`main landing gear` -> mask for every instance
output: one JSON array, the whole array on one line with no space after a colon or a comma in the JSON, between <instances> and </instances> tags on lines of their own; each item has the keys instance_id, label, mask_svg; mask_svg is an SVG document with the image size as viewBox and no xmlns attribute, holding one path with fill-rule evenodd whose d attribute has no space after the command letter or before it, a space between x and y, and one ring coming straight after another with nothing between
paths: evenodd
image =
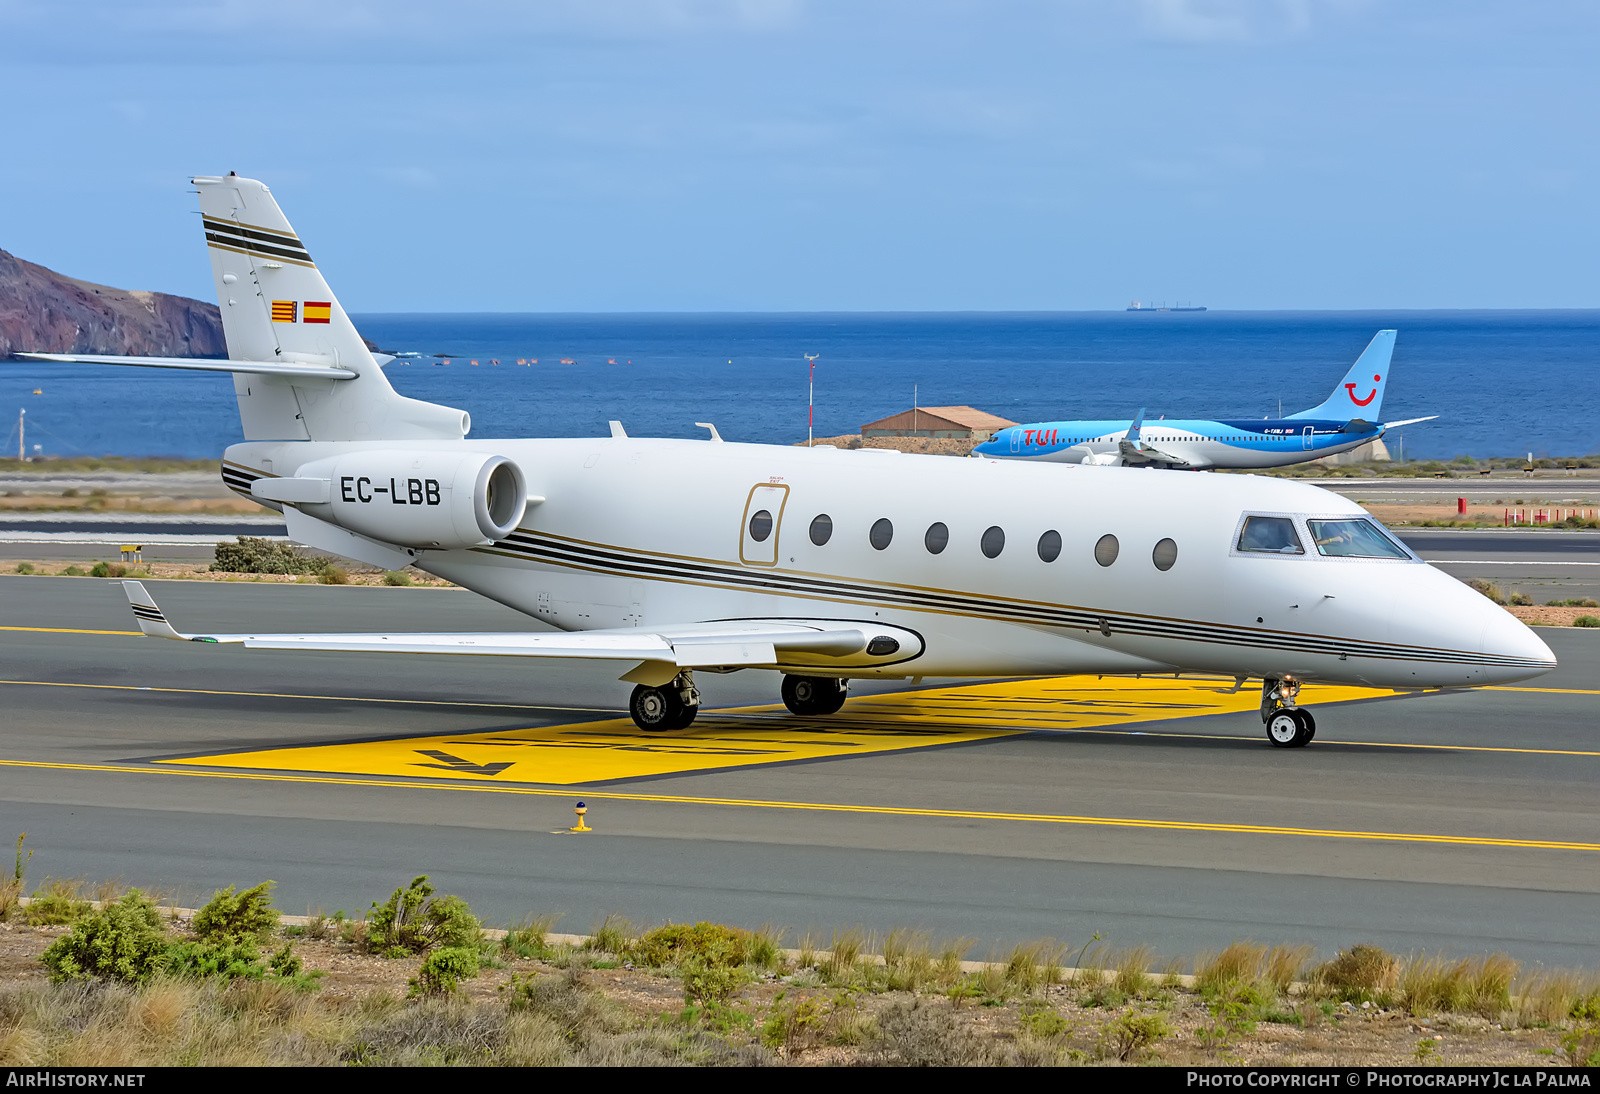
<instances>
[{"instance_id":1,"label":"main landing gear","mask_svg":"<svg viewBox=\"0 0 1600 1094\"><path fill-rule=\"evenodd\" d=\"M785 675L782 682L781 693L784 704L794 714L803 716L826 715L835 713L840 710L847 696L847 681L831 678Z\"/></svg>"},{"instance_id":2,"label":"main landing gear","mask_svg":"<svg viewBox=\"0 0 1600 1094\"><path fill-rule=\"evenodd\" d=\"M1274 747L1304 747L1314 738L1316 730L1315 720L1310 711L1296 706L1296 700L1301 684L1297 680L1268 678L1263 679L1261 714L1269 741Z\"/></svg>"},{"instance_id":3,"label":"main landing gear","mask_svg":"<svg viewBox=\"0 0 1600 1094\"><path fill-rule=\"evenodd\" d=\"M670 683L660 687L636 686L630 698L629 711L637 726L646 731L657 732L686 729L695 719L700 705L699 694L690 671L686 670L679 673Z\"/></svg>"}]
</instances>

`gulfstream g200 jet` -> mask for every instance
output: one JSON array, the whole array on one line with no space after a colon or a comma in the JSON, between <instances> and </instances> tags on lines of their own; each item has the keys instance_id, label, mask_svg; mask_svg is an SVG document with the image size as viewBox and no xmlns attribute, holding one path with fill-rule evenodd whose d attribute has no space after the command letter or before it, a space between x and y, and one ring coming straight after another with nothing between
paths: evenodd
<instances>
[{"instance_id":1,"label":"gulfstream g200 jet","mask_svg":"<svg viewBox=\"0 0 1600 1094\"><path fill-rule=\"evenodd\" d=\"M1214 477L721 442L629 438L505 439L471 437L468 413L396 394L265 185L235 176L195 178L229 351L226 361L41 355L51 359L227 371L233 378L245 441L227 448L221 474L230 488L282 513L292 540L391 570L413 564L546 623L525 633L193 634L178 631L138 582L124 583L144 634L272 649L610 660L633 685L631 715L646 730L685 728L696 717L704 675L758 667L783 673L782 698L795 714L826 715L841 708L849 679L1187 672L1261 678L1268 739L1281 747L1307 744L1316 722L1295 700L1302 681L1339 681L1402 689L1498 683L1534 677L1555 665L1549 649L1509 613L1418 559L1358 506L1314 487L1250 477Z\"/></svg>"}]
</instances>

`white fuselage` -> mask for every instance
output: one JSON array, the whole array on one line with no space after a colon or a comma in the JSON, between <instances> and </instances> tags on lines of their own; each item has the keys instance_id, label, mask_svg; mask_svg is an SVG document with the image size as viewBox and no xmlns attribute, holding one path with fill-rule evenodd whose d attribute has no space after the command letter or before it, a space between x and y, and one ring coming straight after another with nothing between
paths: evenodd
<instances>
[{"instance_id":1,"label":"white fuselage","mask_svg":"<svg viewBox=\"0 0 1600 1094\"><path fill-rule=\"evenodd\" d=\"M1355 503L1312 486L1263 478L908 455L880 450L843 450L617 437L599 439L360 442L249 442L228 449L229 467L286 477L313 460L364 449L487 452L516 461L539 503L529 507L517 531L489 547L422 553L417 566L565 630L586 630L715 620L800 618L881 622L915 631L926 641L920 657L848 672L848 676L973 676L1180 671L1347 682L1404 688L1481 684L1524 679L1554 667L1552 653L1529 629L1483 597L1421 561L1244 555L1233 549L1246 513L1294 517L1309 544L1303 518L1362 515ZM1096 543L1109 534L1118 540L1117 558L1107 567L1095 561ZM1176 543L1176 563L1159 570L1151 554L1164 538ZM764 509L776 524L759 542L750 533L751 517ZM948 545L936 555L924 543L934 523L946 525ZM1045 562L1038 543L1051 530L1061 538L1059 556ZM980 544L993 527L1003 531L1004 548L990 558ZM819 546L809 532L818 515L828 516L832 534ZM871 543L873 525L891 521L893 536L881 550Z\"/></svg>"}]
</instances>

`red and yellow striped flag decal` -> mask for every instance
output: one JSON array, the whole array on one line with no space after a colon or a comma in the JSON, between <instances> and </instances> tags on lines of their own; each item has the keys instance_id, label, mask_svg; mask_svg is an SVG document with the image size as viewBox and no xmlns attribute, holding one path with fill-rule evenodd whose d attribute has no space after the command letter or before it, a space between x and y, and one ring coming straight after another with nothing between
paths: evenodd
<instances>
[{"instance_id":1,"label":"red and yellow striped flag decal","mask_svg":"<svg viewBox=\"0 0 1600 1094\"><path fill-rule=\"evenodd\" d=\"M330 324L331 310L331 302L305 301L302 322L309 324Z\"/></svg>"},{"instance_id":2,"label":"red and yellow striped flag decal","mask_svg":"<svg viewBox=\"0 0 1600 1094\"><path fill-rule=\"evenodd\" d=\"M298 307L297 301L290 300L284 301L275 299L271 304L271 321L277 323L296 323Z\"/></svg>"}]
</instances>

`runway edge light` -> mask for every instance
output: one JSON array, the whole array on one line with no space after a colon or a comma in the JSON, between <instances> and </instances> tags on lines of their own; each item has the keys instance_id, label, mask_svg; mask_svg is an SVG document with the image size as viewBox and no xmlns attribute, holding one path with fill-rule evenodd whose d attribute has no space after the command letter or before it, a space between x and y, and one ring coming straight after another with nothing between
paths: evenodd
<instances>
[{"instance_id":1,"label":"runway edge light","mask_svg":"<svg viewBox=\"0 0 1600 1094\"><path fill-rule=\"evenodd\" d=\"M576 802L575 811L577 818L577 824L568 830L574 832L588 832L594 830L585 824L585 815L587 811L587 805L582 801Z\"/></svg>"}]
</instances>

